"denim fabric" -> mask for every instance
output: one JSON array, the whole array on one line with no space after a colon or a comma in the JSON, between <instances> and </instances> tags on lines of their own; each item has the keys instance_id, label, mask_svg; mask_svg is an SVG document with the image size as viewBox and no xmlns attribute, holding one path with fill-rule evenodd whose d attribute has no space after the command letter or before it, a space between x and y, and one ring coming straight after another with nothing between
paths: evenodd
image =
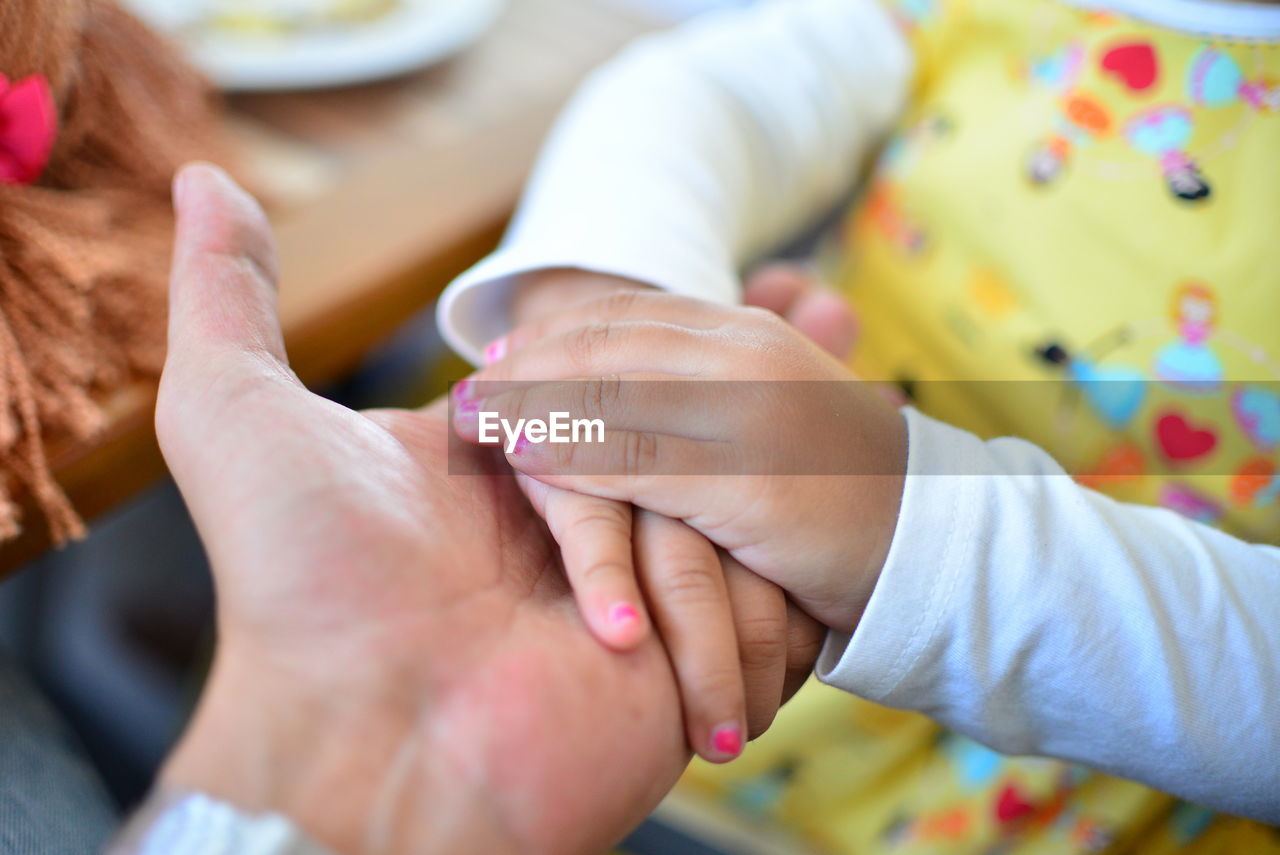
<instances>
[{"instance_id":1,"label":"denim fabric","mask_svg":"<svg viewBox=\"0 0 1280 855\"><path fill-rule=\"evenodd\" d=\"M118 824L115 808L99 779L80 749L75 737L14 664L0 654L0 855L93 855L101 851Z\"/></svg>"}]
</instances>

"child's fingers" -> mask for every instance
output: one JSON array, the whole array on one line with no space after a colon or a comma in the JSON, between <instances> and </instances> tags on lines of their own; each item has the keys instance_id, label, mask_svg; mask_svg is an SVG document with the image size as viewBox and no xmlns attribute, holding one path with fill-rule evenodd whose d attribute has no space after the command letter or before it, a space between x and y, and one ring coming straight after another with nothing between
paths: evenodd
<instances>
[{"instance_id":1,"label":"child's fingers","mask_svg":"<svg viewBox=\"0 0 1280 855\"><path fill-rule=\"evenodd\" d=\"M755 402L740 384L713 382L673 381L668 377L641 374L529 384L517 389L506 383L463 381L454 387L452 420L460 438L479 443L482 427L491 441L503 438L502 421L517 427L537 421L551 426L555 413L562 421L563 437L573 439L572 424L586 427L597 419L606 432L623 430L653 432L700 439L720 439L729 434L728 417L742 413L744 403ZM585 441L594 441L595 435L588 433ZM580 429L577 439L584 439Z\"/></svg>"},{"instance_id":2,"label":"child's fingers","mask_svg":"<svg viewBox=\"0 0 1280 855\"><path fill-rule=\"evenodd\" d=\"M726 553L721 552L720 556L734 618L741 668L746 689L746 709L749 739L755 739L769 729L781 704L788 667L788 616L787 599L781 588L753 573Z\"/></svg>"},{"instance_id":3,"label":"child's fingers","mask_svg":"<svg viewBox=\"0 0 1280 855\"><path fill-rule=\"evenodd\" d=\"M711 762L726 762L739 756L745 743L745 696L734 622L720 560L715 547L684 523L647 512L636 511L634 542L637 566L656 623L670 655L681 690L688 738L695 752Z\"/></svg>"},{"instance_id":4,"label":"child's fingers","mask_svg":"<svg viewBox=\"0 0 1280 855\"><path fill-rule=\"evenodd\" d=\"M708 520L708 511L724 511L737 504L742 490L762 486L733 476L769 475L774 462L765 456L757 460L727 442L693 440L659 434L625 431L608 431L604 443L516 443L506 458L515 470L558 488L619 501L631 502L652 511L678 519Z\"/></svg>"},{"instance_id":5,"label":"child's fingers","mask_svg":"<svg viewBox=\"0 0 1280 855\"><path fill-rule=\"evenodd\" d=\"M564 491L521 477L520 483L534 506L542 515L561 549L565 571L581 613L592 633L606 646L623 651L634 649L647 637L649 626L643 599L634 569L632 545L632 511L630 505Z\"/></svg>"},{"instance_id":6,"label":"child's fingers","mask_svg":"<svg viewBox=\"0 0 1280 855\"><path fill-rule=\"evenodd\" d=\"M514 331L509 335L490 344L485 351L485 363L494 363L532 343L575 329L596 324L612 324L630 321L651 321L689 329L711 329L720 325L726 316L724 308L708 302L653 290L627 290L613 293L604 298L576 304L547 315Z\"/></svg>"},{"instance_id":7,"label":"child's fingers","mask_svg":"<svg viewBox=\"0 0 1280 855\"><path fill-rule=\"evenodd\" d=\"M537 340L531 340L517 349L507 350L501 360L490 364L470 377L470 381L493 390L495 384L520 384L527 381L547 382L613 375L653 374L692 377L725 375L732 366L725 347L708 347L713 342L726 343L720 330L694 329L645 318L641 319L607 320L592 319L578 326L559 329Z\"/></svg>"}]
</instances>

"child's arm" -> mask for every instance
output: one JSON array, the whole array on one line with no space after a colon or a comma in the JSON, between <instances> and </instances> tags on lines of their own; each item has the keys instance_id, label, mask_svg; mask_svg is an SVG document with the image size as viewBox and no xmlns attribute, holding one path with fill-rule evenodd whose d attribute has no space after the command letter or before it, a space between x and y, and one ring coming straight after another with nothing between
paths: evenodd
<instances>
[{"instance_id":1,"label":"child's arm","mask_svg":"<svg viewBox=\"0 0 1280 855\"><path fill-rule=\"evenodd\" d=\"M514 291L522 273L568 268L616 277L597 282L602 289L625 281L726 303L739 301L738 267L799 229L848 191L869 149L901 110L913 66L907 43L877 0L784 0L749 9L709 15L685 27L641 41L594 74L569 106L551 137L502 249L456 282L440 301L440 321L446 339L462 354L478 365L486 343L509 331ZM543 277L538 287L558 287L564 277Z\"/></svg>"},{"instance_id":2,"label":"child's arm","mask_svg":"<svg viewBox=\"0 0 1280 855\"><path fill-rule=\"evenodd\" d=\"M603 418L609 430L603 445L528 445L509 459L515 467L548 483L636 504L686 521L756 571L781 585L814 616L835 627L818 668L823 679L876 701L918 710L1006 752L1051 755L1076 760L1224 810L1277 822L1280 814L1280 549L1246 543L1161 509L1120 504L1076 484L1044 451L1019 440L986 441L909 411L896 429L879 400L784 325L750 310L718 308L664 295L641 295L628 307L584 307L509 338L512 357L475 376L476 390L492 390L482 406L512 419L550 409ZM544 385L503 392L508 377L615 377L622 381ZM677 383L690 378L744 383Z\"/></svg>"}]
</instances>

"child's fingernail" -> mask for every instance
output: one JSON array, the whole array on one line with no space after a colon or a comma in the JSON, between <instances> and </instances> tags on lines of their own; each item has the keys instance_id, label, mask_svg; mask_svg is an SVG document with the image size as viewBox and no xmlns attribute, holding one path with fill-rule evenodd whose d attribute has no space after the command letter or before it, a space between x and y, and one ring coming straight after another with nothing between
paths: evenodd
<instances>
[{"instance_id":1,"label":"child's fingernail","mask_svg":"<svg viewBox=\"0 0 1280 855\"><path fill-rule=\"evenodd\" d=\"M612 623L621 625L633 623L639 621L640 617L639 612L634 605L624 602L614 603L609 612L609 618Z\"/></svg>"},{"instance_id":2,"label":"child's fingernail","mask_svg":"<svg viewBox=\"0 0 1280 855\"><path fill-rule=\"evenodd\" d=\"M504 337L491 342L485 349L484 356L486 364L492 364L504 358L507 352L507 339Z\"/></svg>"},{"instance_id":3,"label":"child's fingernail","mask_svg":"<svg viewBox=\"0 0 1280 855\"><path fill-rule=\"evenodd\" d=\"M472 396L470 392L472 387L472 381L465 379L455 384L452 391L452 395L455 401L464 401L470 399Z\"/></svg>"},{"instance_id":4,"label":"child's fingernail","mask_svg":"<svg viewBox=\"0 0 1280 855\"><path fill-rule=\"evenodd\" d=\"M526 434L521 433L514 446L512 452L515 456L521 454L530 446L530 442Z\"/></svg>"},{"instance_id":5,"label":"child's fingernail","mask_svg":"<svg viewBox=\"0 0 1280 855\"><path fill-rule=\"evenodd\" d=\"M732 723L719 726L713 730L711 739L712 747L718 754L731 758L735 758L740 755L743 749L742 729L738 723Z\"/></svg>"},{"instance_id":6,"label":"child's fingernail","mask_svg":"<svg viewBox=\"0 0 1280 855\"><path fill-rule=\"evenodd\" d=\"M457 412L464 414L471 414L478 413L482 404L481 400L472 398L459 401L457 405Z\"/></svg>"}]
</instances>

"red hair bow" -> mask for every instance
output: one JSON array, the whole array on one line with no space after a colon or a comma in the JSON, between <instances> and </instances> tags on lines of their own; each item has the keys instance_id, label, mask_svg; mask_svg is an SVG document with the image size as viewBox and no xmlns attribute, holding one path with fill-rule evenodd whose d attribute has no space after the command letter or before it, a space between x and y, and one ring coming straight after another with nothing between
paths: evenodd
<instances>
[{"instance_id":1,"label":"red hair bow","mask_svg":"<svg viewBox=\"0 0 1280 855\"><path fill-rule=\"evenodd\" d=\"M32 75L12 85L4 75L0 74L0 183L13 184L30 184L38 180L48 164L57 134L58 120L56 107L48 81L43 75Z\"/></svg>"}]
</instances>

